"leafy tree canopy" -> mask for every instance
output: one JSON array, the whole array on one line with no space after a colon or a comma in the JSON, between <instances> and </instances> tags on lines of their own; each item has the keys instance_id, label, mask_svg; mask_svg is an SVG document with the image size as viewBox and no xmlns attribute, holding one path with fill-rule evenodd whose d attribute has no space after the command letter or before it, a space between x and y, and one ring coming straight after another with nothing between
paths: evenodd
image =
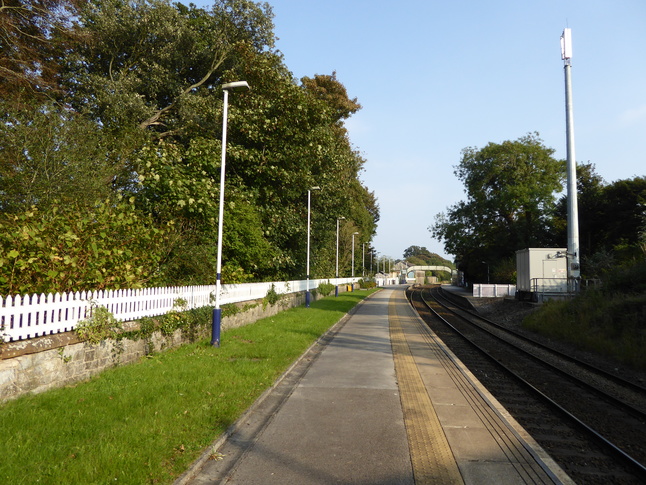
<instances>
[{"instance_id":1,"label":"leafy tree canopy","mask_svg":"<svg viewBox=\"0 0 646 485\"><path fill-rule=\"evenodd\" d=\"M411 246L404 250L403 255L404 258L408 258L412 256L427 255L431 253L424 247L416 246Z\"/></svg>"},{"instance_id":2,"label":"leafy tree canopy","mask_svg":"<svg viewBox=\"0 0 646 485\"><path fill-rule=\"evenodd\" d=\"M594 164L578 164L577 169L577 196L579 227L579 238L582 260L582 269L585 277L598 278L608 269L617 264L625 263L636 258L642 258L646 252L642 246L646 228L646 177L640 177L607 183L596 173ZM567 197L563 196L558 202L554 217L557 238L561 241L567 241Z\"/></svg>"},{"instance_id":3,"label":"leafy tree canopy","mask_svg":"<svg viewBox=\"0 0 646 485\"><path fill-rule=\"evenodd\" d=\"M325 75L316 75L312 78L306 77L302 79L303 86L312 94L317 98L324 100L335 118L340 121L348 118L354 113L358 111L361 107L356 98L349 100L345 87L337 81L335 71L331 76Z\"/></svg>"},{"instance_id":4,"label":"leafy tree canopy","mask_svg":"<svg viewBox=\"0 0 646 485\"><path fill-rule=\"evenodd\" d=\"M306 196L309 187L320 186L312 201L312 277L332 277L329 254L334 254L336 217L344 216L347 222L340 233L343 271L349 271L352 234L357 233L356 247L371 240L380 214L375 195L357 178L366 161L352 148L343 122L361 107L333 74L295 80L275 48L271 7L247 0L216 0L210 9L173 4L166 0L97 0L75 4L77 4L69 36L51 35L52 52L38 58L51 60L58 81L52 101L37 100L29 106L13 104L9 96L1 99L7 113L0 121L0 208L18 215L4 220L15 234L32 221L19 216L28 211L48 220L48 231L64 223L60 217L46 218L62 204L93 215L107 227L68 225L65 230L84 242L97 237L97 251L83 255L89 262L115 241L95 235L109 232L110 214L135 213L127 220L138 221L153 234L161 230L165 243L148 247L150 272L129 273L133 285L170 284L206 284L214 282L220 182L223 103L221 83L238 80L249 81L250 92L232 92L229 101L223 258L223 281L246 281L251 279L300 278L305 276ZM41 271L36 253L26 259L0 259L1 273L19 261L27 282L31 271ZM122 285L125 281L107 277L105 285ZM54 290L61 280L52 276L49 281ZM81 276L85 283L93 281L89 272ZM120 205L122 200L130 201L127 211ZM115 227L114 234L124 234L123 228ZM47 286L46 276L38 288Z\"/></svg>"},{"instance_id":5,"label":"leafy tree canopy","mask_svg":"<svg viewBox=\"0 0 646 485\"><path fill-rule=\"evenodd\" d=\"M429 228L434 237L444 241L446 252L456 255L459 269L478 276L483 270L482 261L500 261L513 255L515 250L548 245L553 241L550 229L551 213L554 207L556 194L561 190L565 174L565 163L552 157L554 150L545 146L537 133L531 133L515 141L505 141L499 144L490 143L481 149L465 148L462 152L462 159L453 172L465 185L466 199L450 207L446 213L438 214L434 225Z\"/></svg>"},{"instance_id":6,"label":"leafy tree canopy","mask_svg":"<svg viewBox=\"0 0 646 485\"><path fill-rule=\"evenodd\" d=\"M456 268L453 263L437 254L430 251L425 247L415 246L411 246L405 250L404 249L403 257L410 263L417 265L442 266L446 266L452 268Z\"/></svg>"},{"instance_id":7,"label":"leafy tree canopy","mask_svg":"<svg viewBox=\"0 0 646 485\"><path fill-rule=\"evenodd\" d=\"M71 21L81 0L3 0L0 4L0 97L25 97L30 98L56 88L58 84L58 59L67 51L67 41L71 40Z\"/></svg>"},{"instance_id":8,"label":"leafy tree canopy","mask_svg":"<svg viewBox=\"0 0 646 485\"><path fill-rule=\"evenodd\" d=\"M37 206L42 210L47 210L58 204L93 203L98 200L103 200L111 195L111 184L114 172L109 161L109 151L102 133L94 123L86 118L52 103L37 104L33 103L23 104L19 107L11 102L0 100L0 206L0 210L8 212L18 212L29 210L31 206Z\"/></svg>"}]
</instances>

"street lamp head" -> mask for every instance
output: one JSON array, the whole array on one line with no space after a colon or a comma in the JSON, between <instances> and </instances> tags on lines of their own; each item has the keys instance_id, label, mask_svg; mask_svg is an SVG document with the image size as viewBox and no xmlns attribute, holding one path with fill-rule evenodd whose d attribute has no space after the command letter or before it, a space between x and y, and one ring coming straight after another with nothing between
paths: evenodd
<instances>
[{"instance_id":1,"label":"street lamp head","mask_svg":"<svg viewBox=\"0 0 646 485\"><path fill-rule=\"evenodd\" d=\"M355 232L351 235L359 235L359 232Z\"/></svg>"},{"instance_id":2,"label":"street lamp head","mask_svg":"<svg viewBox=\"0 0 646 485\"><path fill-rule=\"evenodd\" d=\"M223 90L244 89L249 90L250 88L247 82L245 81L235 81L237 82L232 82L223 84L222 87Z\"/></svg>"},{"instance_id":3,"label":"street lamp head","mask_svg":"<svg viewBox=\"0 0 646 485\"><path fill-rule=\"evenodd\" d=\"M309 190L313 191L316 190L320 190L322 189L318 186L313 186L315 187L311 187Z\"/></svg>"},{"instance_id":4,"label":"street lamp head","mask_svg":"<svg viewBox=\"0 0 646 485\"><path fill-rule=\"evenodd\" d=\"M345 220L345 217L343 216L341 216L337 218L338 221L343 220Z\"/></svg>"}]
</instances>

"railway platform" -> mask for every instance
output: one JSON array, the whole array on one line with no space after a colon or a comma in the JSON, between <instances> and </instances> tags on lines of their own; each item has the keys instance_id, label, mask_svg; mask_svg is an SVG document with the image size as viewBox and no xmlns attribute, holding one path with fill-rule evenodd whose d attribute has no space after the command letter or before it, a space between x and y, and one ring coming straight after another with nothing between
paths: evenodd
<instances>
[{"instance_id":1,"label":"railway platform","mask_svg":"<svg viewBox=\"0 0 646 485\"><path fill-rule=\"evenodd\" d=\"M175 484L333 484L475 484L572 483L567 476L524 431L422 322L406 300L404 285L381 290L362 302L304 354L276 384L260 398L226 435L213 444Z\"/></svg>"}]
</instances>

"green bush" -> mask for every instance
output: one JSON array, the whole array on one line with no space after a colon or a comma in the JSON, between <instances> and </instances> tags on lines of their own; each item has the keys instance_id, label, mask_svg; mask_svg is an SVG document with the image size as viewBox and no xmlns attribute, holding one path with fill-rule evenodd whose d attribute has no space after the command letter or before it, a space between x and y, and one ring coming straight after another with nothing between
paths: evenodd
<instances>
[{"instance_id":1,"label":"green bush","mask_svg":"<svg viewBox=\"0 0 646 485\"><path fill-rule=\"evenodd\" d=\"M646 260L642 260L634 263L622 266L612 271L607 272L602 279L605 292L636 293L641 293L646 292Z\"/></svg>"},{"instance_id":2,"label":"green bush","mask_svg":"<svg viewBox=\"0 0 646 485\"><path fill-rule=\"evenodd\" d=\"M63 206L44 213L34 208L22 214L0 214L0 295L14 294L43 293L144 287L156 273L167 250L166 232L154 226L150 218L139 213L132 202L122 202L114 203L108 201L95 205L91 210L74 206Z\"/></svg>"},{"instance_id":3,"label":"green bush","mask_svg":"<svg viewBox=\"0 0 646 485\"><path fill-rule=\"evenodd\" d=\"M372 281L367 281L363 279L360 279L359 282L360 288L364 289L368 289L375 288L376 286L376 282Z\"/></svg>"},{"instance_id":4,"label":"green bush","mask_svg":"<svg viewBox=\"0 0 646 485\"><path fill-rule=\"evenodd\" d=\"M327 296L335 289L335 285L331 284L328 280L328 282L324 282L320 283L318 287L318 291L323 297Z\"/></svg>"},{"instance_id":5,"label":"green bush","mask_svg":"<svg viewBox=\"0 0 646 485\"><path fill-rule=\"evenodd\" d=\"M281 299L281 295L276 292L274 284L273 283L271 287L268 291L264 299L263 298L263 303L264 305L268 304L272 306L276 304Z\"/></svg>"},{"instance_id":6,"label":"green bush","mask_svg":"<svg viewBox=\"0 0 646 485\"><path fill-rule=\"evenodd\" d=\"M97 344L107 339L115 338L122 329L122 325L116 319L110 311L104 307L96 305L92 302L92 316L77 323L74 330L81 340L85 340L93 344Z\"/></svg>"}]
</instances>

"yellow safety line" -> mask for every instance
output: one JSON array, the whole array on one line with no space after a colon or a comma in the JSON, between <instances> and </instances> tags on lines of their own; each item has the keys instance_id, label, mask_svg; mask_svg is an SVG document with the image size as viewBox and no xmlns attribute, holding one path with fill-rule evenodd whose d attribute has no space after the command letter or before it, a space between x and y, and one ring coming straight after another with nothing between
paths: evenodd
<instances>
[{"instance_id":1,"label":"yellow safety line","mask_svg":"<svg viewBox=\"0 0 646 485\"><path fill-rule=\"evenodd\" d=\"M456 462L411 352L397 312L397 300L399 292L393 292L389 306L389 318L391 341L405 424L407 432L414 475L416 485L431 484L437 485L446 484L464 484Z\"/></svg>"}]
</instances>

